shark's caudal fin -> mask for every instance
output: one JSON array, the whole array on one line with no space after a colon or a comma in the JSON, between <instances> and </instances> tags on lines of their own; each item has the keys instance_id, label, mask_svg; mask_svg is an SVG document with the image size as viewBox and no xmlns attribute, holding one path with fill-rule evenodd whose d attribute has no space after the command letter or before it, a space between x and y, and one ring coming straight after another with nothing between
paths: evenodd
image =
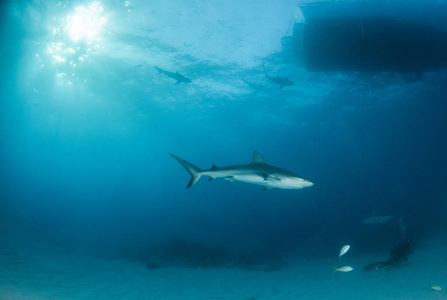
<instances>
[{"instance_id":1,"label":"shark's caudal fin","mask_svg":"<svg viewBox=\"0 0 447 300\"><path fill-rule=\"evenodd\" d=\"M190 173L191 177L191 178L187 186L187 188L190 188L191 187L201 178L202 174L201 175L202 170L194 165L170 153L168 154L170 155L174 158Z\"/></svg>"}]
</instances>

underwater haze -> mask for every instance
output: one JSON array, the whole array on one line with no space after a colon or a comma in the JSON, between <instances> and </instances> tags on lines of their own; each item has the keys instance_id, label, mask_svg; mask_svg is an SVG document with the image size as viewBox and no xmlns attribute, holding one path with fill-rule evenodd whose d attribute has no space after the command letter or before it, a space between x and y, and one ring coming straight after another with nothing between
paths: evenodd
<instances>
[{"instance_id":1,"label":"underwater haze","mask_svg":"<svg viewBox=\"0 0 447 300\"><path fill-rule=\"evenodd\" d=\"M0 4L0 180L0 299L443 299L447 285L447 96L447 1L380 1L373 5L368 2L266 0L192 1L12 1ZM385 17L399 22L411 39L434 42L435 52L414 51L408 71L356 68L361 62L351 60L348 69L340 56L331 57L336 62L326 71L326 60L314 71L309 66L350 43L354 30L330 35L350 22L312 36L306 28L320 29L318 21L350 17ZM202 169L251 164L254 150L261 154L267 165L288 170L314 183L303 189L263 188L270 183L286 182L275 174L251 173L259 183L233 182L237 175L209 180L206 175L188 189L190 174L169 152ZM412 250L369 271L363 266L392 258L404 241L410 242ZM382 58L384 46L371 43L364 46ZM339 250L347 244L351 249L339 259ZM284 44L288 37L294 43L291 48ZM342 266L351 266L354 270L343 272ZM379 64L371 59L368 68Z\"/></svg>"}]
</instances>

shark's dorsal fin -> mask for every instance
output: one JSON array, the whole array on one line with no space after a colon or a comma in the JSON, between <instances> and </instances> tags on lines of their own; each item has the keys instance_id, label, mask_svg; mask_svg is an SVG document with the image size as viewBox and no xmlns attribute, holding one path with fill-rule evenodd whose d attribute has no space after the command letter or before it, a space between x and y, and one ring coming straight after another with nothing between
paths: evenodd
<instances>
[{"instance_id":1,"label":"shark's dorsal fin","mask_svg":"<svg viewBox=\"0 0 447 300\"><path fill-rule=\"evenodd\" d=\"M252 164L266 164L262 156L255 150L253 153L253 159L251 163Z\"/></svg>"},{"instance_id":2,"label":"shark's dorsal fin","mask_svg":"<svg viewBox=\"0 0 447 300\"><path fill-rule=\"evenodd\" d=\"M215 169L218 168L216 165L212 165L211 169Z\"/></svg>"}]
</instances>

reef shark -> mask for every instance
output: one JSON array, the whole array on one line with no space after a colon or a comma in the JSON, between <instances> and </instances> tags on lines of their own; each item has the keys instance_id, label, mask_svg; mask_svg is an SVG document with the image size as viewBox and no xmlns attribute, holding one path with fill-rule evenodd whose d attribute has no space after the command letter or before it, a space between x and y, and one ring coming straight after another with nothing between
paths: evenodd
<instances>
[{"instance_id":1,"label":"reef shark","mask_svg":"<svg viewBox=\"0 0 447 300\"><path fill-rule=\"evenodd\" d=\"M265 75L269 81L273 82L272 83L280 85L280 86L278 89L278 90L283 88L285 86L291 86L295 84L296 83L288 79L282 78L278 76L276 77L272 77L267 74L264 64L263 66L263 70L264 68Z\"/></svg>"},{"instance_id":2,"label":"reef shark","mask_svg":"<svg viewBox=\"0 0 447 300\"><path fill-rule=\"evenodd\" d=\"M217 167L214 165L209 170L202 170L196 166L170 153L169 154L179 162L190 174L191 178L186 188L192 187L202 176L209 176L209 180L212 180L216 178L223 178L229 182L237 181L260 185L265 187L265 190L274 188L285 189L299 189L312 186L312 182L292 172L278 167L267 165L261 155L256 151L254 151L252 162L246 165L239 165L223 167Z\"/></svg>"},{"instance_id":3,"label":"reef shark","mask_svg":"<svg viewBox=\"0 0 447 300\"><path fill-rule=\"evenodd\" d=\"M182 75L178 73L178 71L175 73L163 70L159 68L154 66L156 70L157 69L160 75L161 72L171 78L175 79L177 81L175 85L177 85L181 83L191 83L191 80Z\"/></svg>"}]
</instances>

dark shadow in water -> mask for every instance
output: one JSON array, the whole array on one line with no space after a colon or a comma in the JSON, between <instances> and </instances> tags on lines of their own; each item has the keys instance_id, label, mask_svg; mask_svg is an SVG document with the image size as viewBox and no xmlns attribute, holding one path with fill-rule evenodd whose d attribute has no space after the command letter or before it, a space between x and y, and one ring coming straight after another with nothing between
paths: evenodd
<instances>
[{"instance_id":1,"label":"dark shadow in water","mask_svg":"<svg viewBox=\"0 0 447 300\"><path fill-rule=\"evenodd\" d=\"M138 253L125 253L126 258L139 261L143 263L150 269L157 269L171 267L198 268L209 268L232 267L255 271L276 271L285 265L277 253L256 250L246 254L242 254L234 255L227 252L223 246L216 246L212 247L194 242L190 242L180 238L172 238L161 244L148 246L146 250Z\"/></svg>"}]
</instances>

